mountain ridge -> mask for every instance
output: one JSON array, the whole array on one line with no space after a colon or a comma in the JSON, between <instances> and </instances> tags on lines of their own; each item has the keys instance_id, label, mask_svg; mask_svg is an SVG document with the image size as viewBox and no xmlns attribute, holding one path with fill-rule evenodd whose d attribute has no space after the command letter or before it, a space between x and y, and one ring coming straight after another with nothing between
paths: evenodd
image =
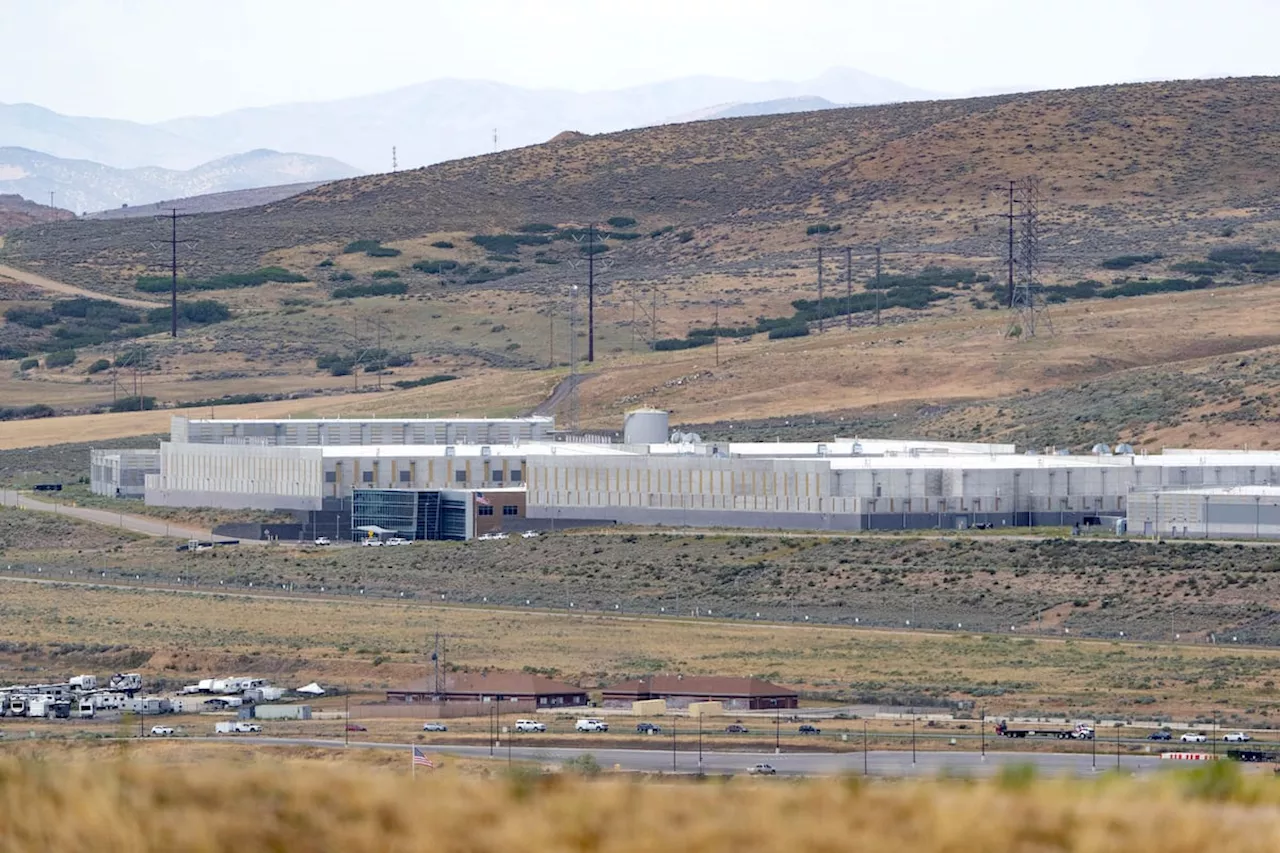
<instances>
[{"instance_id":1,"label":"mountain ridge","mask_svg":"<svg viewBox=\"0 0 1280 853\"><path fill-rule=\"evenodd\" d=\"M100 211L128 206L146 205L179 198L287 184L307 183L316 184L324 181L355 176L358 171L346 164L327 158L259 149L217 158L186 170L173 170L154 166L119 169L91 161L57 158L28 148L0 146L0 193L12 193L31 198L46 198L52 190L55 200L70 209L81 212Z\"/></svg>"}]
</instances>

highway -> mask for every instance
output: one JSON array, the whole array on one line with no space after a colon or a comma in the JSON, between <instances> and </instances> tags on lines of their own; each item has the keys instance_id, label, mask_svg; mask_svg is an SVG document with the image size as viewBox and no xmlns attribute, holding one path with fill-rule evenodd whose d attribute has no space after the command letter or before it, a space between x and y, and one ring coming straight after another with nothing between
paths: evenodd
<instances>
[{"instance_id":1,"label":"highway","mask_svg":"<svg viewBox=\"0 0 1280 853\"><path fill-rule=\"evenodd\" d=\"M873 751L866 754L865 773L885 777L935 777L941 774L977 777L992 775L1004 767L1033 765L1042 776L1085 775L1117 769L1116 755L1099 751L1095 758L1092 754L1018 753L988 751L985 757L976 752L917 752L914 758L910 750L900 751ZM701 772L714 775L743 774L755 763L769 763L781 776L863 775L865 757L861 752L837 753L710 752L704 748L701 757ZM521 745L510 747L510 760L557 765L586 754L593 755L603 768L628 771L694 773L699 772L699 752L683 749L673 754L671 750L544 748ZM407 759L411 746L418 745L430 753L475 758L490 758L490 747L437 744L396 744L352 740L347 748L404 750ZM220 737L192 737L184 740L277 746L342 747L343 741L326 739L251 737L229 735ZM1188 763L1162 760L1156 756L1121 756L1118 764L1122 771L1142 773L1170 767L1185 767ZM507 759L509 750L505 743L491 751L494 759Z\"/></svg>"}]
</instances>

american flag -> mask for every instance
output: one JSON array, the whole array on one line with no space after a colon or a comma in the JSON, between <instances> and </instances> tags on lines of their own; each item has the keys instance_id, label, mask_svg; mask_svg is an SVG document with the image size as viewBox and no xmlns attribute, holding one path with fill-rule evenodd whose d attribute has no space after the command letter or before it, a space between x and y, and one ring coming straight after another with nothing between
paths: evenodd
<instances>
[{"instance_id":1,"label":"american flag","mask_svg":"<svg viewBox=\"0 0 1280 853\"><path fill-rule=\"evenodd\" d=\"M480 492L476 492L475 497L476 503L480 505L487 506L491 505L489 500Z\"/></svg>"},{"instance_id":2,"label":"american flag","mask_svg":"<svg viewBox=\"0 0 1280 853\"><path fill-rule=\"evenodd\" d=\"M434 764L427 756L425 752L420 748L416 746L412 748L412 766L423 766L429 768L434 768Z\"/></svg>"}]
</instances>

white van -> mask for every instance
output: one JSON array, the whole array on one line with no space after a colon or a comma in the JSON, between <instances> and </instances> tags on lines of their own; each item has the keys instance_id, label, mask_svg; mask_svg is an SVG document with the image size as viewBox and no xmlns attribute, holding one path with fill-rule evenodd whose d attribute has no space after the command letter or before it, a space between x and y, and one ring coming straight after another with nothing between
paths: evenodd
<instances>
[{"instance_id":1,"label":"white van","mask_svg":"<svg viewBox=\"0 0 1280 853\"><path fill-rule=\"evenodd\" d=\"M575 727L578 732L607 732L609 727L607 723L601 720L592 718L578 720Z\"/></svg>"}]
</instances>

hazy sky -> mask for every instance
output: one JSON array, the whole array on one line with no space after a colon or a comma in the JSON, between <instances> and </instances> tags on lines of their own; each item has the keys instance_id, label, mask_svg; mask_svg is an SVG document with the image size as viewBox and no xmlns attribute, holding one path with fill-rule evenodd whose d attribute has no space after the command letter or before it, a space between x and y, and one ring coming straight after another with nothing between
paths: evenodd
<instances>
[{"instance_id":1,"label":"hazy sky","mask_svg":"<svg viewBox=\"0 0 1280 853\"><path fill-rule=\"evenodd\" d=\"M1047 88L1144 79L1279 74L1280 0L641 0L634 2L467 0L0 0L0 102L33 102L67 113L149 121L288 101L321 100L380 91L440 77L480 78L535 87L608 89L697 73L754 79L805 79L833 66L852 67L929 90L960 93L991 87Z\"/></svg>"}]
</instances>

